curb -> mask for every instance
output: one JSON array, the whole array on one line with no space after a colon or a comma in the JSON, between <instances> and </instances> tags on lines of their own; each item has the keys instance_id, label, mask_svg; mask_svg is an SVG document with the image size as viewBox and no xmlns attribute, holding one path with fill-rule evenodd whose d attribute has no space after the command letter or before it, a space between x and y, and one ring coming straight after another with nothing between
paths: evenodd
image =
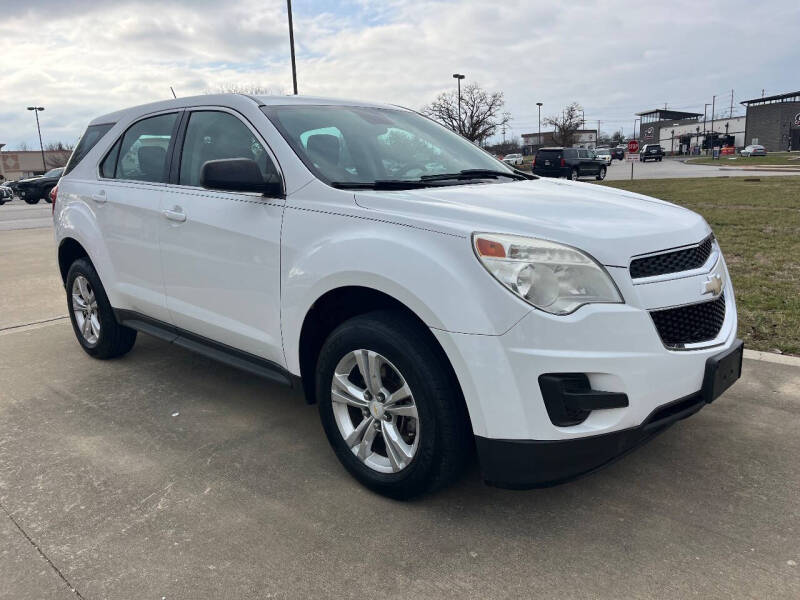
<instances>
[{"instance_id":1,"label":"curb","mask_svg":"<svg viewBox=\"0 0 800 600\"><path fill-rule=\"evenodd\" d=\"M780 364L790 366L800 367L800 357L791 356L778 354L767 352L745 349L744 352L744 358L752 360L756 360L776 364Z\"/></svg>"}]
</instances>

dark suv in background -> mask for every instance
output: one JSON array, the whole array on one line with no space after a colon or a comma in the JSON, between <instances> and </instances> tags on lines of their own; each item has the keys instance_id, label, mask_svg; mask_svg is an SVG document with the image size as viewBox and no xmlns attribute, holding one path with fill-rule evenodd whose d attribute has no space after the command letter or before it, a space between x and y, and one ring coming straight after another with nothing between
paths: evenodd
<instances>
[{"instance_id":1,"label":"dark suv in background","mask_svg":"<svg viewBox=\"0 0 800 600\"><path fill-rule=\"evenodd\" d=\"M665 154L663 147L657 144L645 144L640 151L640 161L645 162L648 160L662 161Z\"/></svg>"},{"instance_id":2,"label":"dark suv in background","mask_svg":"<svg viewBox=\"0 0 800 600\"><path fill-rule=\"evenodd\" d=\"M566 177L576 181L579 177L594 176L598 181L605 178L607 168L604 161L597 158L592 150L581 148L548 147L539 149L534 158L532 172L536 175L547 177Z\"/></svg>"}]
</instances>

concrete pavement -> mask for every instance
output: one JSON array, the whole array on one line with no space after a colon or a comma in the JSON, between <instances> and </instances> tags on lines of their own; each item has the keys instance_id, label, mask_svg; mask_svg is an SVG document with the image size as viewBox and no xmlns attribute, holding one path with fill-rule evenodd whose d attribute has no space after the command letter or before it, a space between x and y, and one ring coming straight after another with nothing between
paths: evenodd
<instances>
[{"instance_id":1,"label":"concrete pavement","mask_svg":"<svg viewBox=\"0 0 800 600\"><path fill-rule=\"evenodd\" d=\"M666 158L661 162L648 161L644 163L634 162L634 179L658 179L708 177L729 177L744 176L751 177L755 176L760 177L797 175L797 173L781 172L773 170L745 171L738 172L731 168L722 168L730 165L713 166L688 164L679 159ZM607 180L621 180L630 179L631 173L631 164L627 161L615 161L608 167Z\"/></svg>"},{"instance_id":2,"label":"concrete pavement","mask_svg":"<svg viewBox=\"0 0 800 600\"><path fill-rule=\"evenodd\" d=\"M0 598L32 598L421 598L798 598L800 587L800 368L746 359L743 379L718 401L609 468L575 482L543 490L513 492L484 487L475 468L459 483L443 492L408 503L393 502L365 491L341 468L327 444L316 411L293 392L141 334L131 354L117 361L94 361L80 350L67 319L39 322L66 313L49 230L0 231L0 413Z\"/></svg>"}]
</instances>

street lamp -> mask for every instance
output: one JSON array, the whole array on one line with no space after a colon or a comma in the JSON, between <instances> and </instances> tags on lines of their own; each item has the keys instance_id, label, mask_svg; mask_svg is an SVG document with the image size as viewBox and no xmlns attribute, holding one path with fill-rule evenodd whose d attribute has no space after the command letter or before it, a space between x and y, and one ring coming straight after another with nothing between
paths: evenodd
<instances>
[{"instance_id":1,"label":"street lamp","mask_svg":"<svg viewBox=\"0 0 800 600\"><path fill-rule=\"evenodd\" d=\"M456 73L451 76L456 79L458 84L458 124L459 134L463 134L462 122L461 115L461 88L460 86L461 80L465 79L465 75Z\"/></svg>"},{"instance_id":2,"label":"street lamp","mask_svg":"<svg viewBox=\"0 0 800 600\"><path fill-rule=\"evenodd\" d=\"M708 145L708 140L706 132L706 116L707 108L712 105L710 104L712 103L705 103L704 106L704 118L703 125L704 143L709 149L710 147L709 143Z\"/></svg>"},{"instance_id":3,"label":"street lamp","mask_svg":"<svg viewBox=\"0 0 800 600\"><path fill-rule=\"evenodd\" d=\"M43 107L29 106L26 110L34 111L36 118L37 130L39 138L41 154L43 166L44 171L47 171L43 146L39 121L38 116L38 112L46 110Z\"/></svg>"},{"instance_id":4,"label":"street lamp","mask_svg":"<svg viewBox=\"0 0 800 600\"><path fill-rule=\"evenodd\" d=\"M541 108L544 104L541 102L537 102L536 104L538 108L538 140L537 140L540 147L542 146L541 131Z\"/></svg>"},{"instance_id":5,"label":"street lamp","mask_svg":"<svg viewBox=\"0 0 800 600\"><path fill-rule=\"evenodd\" d=\"M293 90L294 96L298 94L296 70L294 40L291 0L287 0L288 22L289 28L290 46L291 60L293 83Z\"/></svg>"}]
</instances>

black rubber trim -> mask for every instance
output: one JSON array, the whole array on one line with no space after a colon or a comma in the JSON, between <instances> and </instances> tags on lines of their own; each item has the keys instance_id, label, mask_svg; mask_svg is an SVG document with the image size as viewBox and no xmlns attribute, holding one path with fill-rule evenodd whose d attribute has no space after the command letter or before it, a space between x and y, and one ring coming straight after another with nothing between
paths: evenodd
<instances>
[{"instance_id":1,"label":"black rubber trim","mask_svg":"<svg viewBox=\"0 0 800 600\"><path fill-rule=\"evenodd\" d=\"M551 421L555 426L573 426L584 421L593 410L617 408L623 408L629 405L628 397L625 393L593 390L585 373L547 373L539 376L538 380L544 403Z\"/></svg>"},{"instance_id":2,"label":"black rubber trim","mask_svg":"<svg viewBox=\"0 0 800 600\"><path fill-rule=\"evenodd\" d=\"M513 489L526 489L556 485L588 474L614 462L629 452L646 443L675 423L696 413L726 390L740 377L743 342L737 339L732 347L707 359L703 387L695 393L658 407L639 426L594 436L564 440L518 440L494 439L476 436L476 444L484 479L490 485Z\"/></svg>"},{"instance_id":3,"label":"black rubber trim","mask_svg":"<svg viewBox=\"0 0 800 600\"><path fill-rule=\"evenodd\" d=\"M136 312L123 309L114 309L115 317L120 324L154 336L228 365L250 373L295 388L299 382L299 377L292 374L283 367L271 361L231 347L176 327L172 325L140 314Z\"/></svg>"}]
</instances>

